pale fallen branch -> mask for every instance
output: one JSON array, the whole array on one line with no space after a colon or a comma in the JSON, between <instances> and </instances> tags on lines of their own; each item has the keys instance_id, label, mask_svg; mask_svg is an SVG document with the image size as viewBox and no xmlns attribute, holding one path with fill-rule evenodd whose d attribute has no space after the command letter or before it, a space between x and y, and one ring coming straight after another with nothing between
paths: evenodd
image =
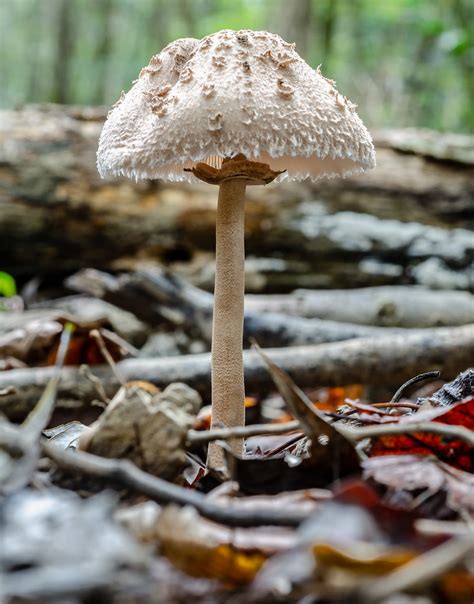
<instances>
[{"instance_id":1,"label":"pale fallen branch","mask_svg":"<svg viewBox=\"0 0 474 604\"><path fill-rule=\"evenodd\" d=\"M349 341L313 346L306 346L265 350L270 359L290 375L300 387L340 386L353 383L378 384L391 384L402 383L415 374L430 370L440 370L444 379L451 379L466 368L474 357L474 325L436 330L436 335L421 334ZM129 359L116 364L125 380L147 380L162 388L173 382L180 381L197 390L208 400L210 391L210 354L202 354L152 359ZM0 397L0 410L10 418L22 418L36 404L54 370L50 368L25 368L0 373L0 390L14 384L17 392ZM57 406L81 406L89 404L97 397L95 385L84 378L79 369L69 367L62 370L57 402ZM272 378L255 351L245 350L244 357L246 388L248 393L265 393L274 390ZM101 380L107 396L111 399L121 385L109 367L96 366L93 373Z\"/></svg>"},{"instance_id":2,"label":"pale fallen branch","mask_svg":"<svg viewBox=\"0 0 474 604\"><path fill-rule=\"evenodd\" d=\"M247 295L245 300L247 311L255 313L281 313L290 315L366 325L409 327L434 327L444 325L462 325L474 321L474 297L472 293L461 291L440 291L411 285L409 286L387 286L352 289L309 290L301 289L289 294Z\"/></svg>"},{"instance_id":3,"label":"pale fallen branch","mask_svg":"<svg viewBox=\"0 0 474 604\"><path fill-rule=\"evenodd\" d=\"M400 309L392 300L392 288L368 288L364 290L309 291L297 292L291 295L253 296L246 298L244 326L244 342L257 339L262 347L279 347L299 345L312 345L358 338L384 337L398 333L409 335L424 327L438 328L442 325L452 323L452 306L468 307L472 297L468 292L450 292L445 298L444 293L414 288L414 293L408 294L409 288L393 288L398 304L415 310L419 323L413 320L411 324L401 326L418 329L401 329L397 322ZM105 300L134 313L143 320L153 324L174 323L210 342L211 334L213 296L171 273L157 268L150 268L117 277L94 269L84 269L68 279L67 284L74 289L94 295L99 295ZM332 316L312 316L307 307L315 304L317 309L322 299L331 308L340 305L345 309L359 308L352 316L334 320ZM364 314L360 308L375 307L373 322L359 322L356 317ZM474 321L474 312L465 312L460 325ZM287 300L287 305L279 304L281 300ZM444 323L443 318L448 315L448 319ZM264 304L259 308L259 300Z\"/></svg>"}]
</instances>

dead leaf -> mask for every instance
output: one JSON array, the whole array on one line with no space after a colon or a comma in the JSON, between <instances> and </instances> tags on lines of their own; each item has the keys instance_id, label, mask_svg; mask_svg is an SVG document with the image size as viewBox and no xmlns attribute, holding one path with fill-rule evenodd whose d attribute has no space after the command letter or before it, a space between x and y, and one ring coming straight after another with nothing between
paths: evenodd
<instances>
[{"instance_id":1,"label":"dead leaf","mask_svg":"<svg viewBox=\"0 0 474 604\"><path fill-rule=\"evenodd\" d=\"M452 511L466 511L474 514L474 475L459 470L434 458L412 455L393 455L395 456L374 457L363 461L362 466L364 471L363 478L371 479L392 489L399 495L401 490L411 493L410 497L412 501L423 490L433 494L443 492L446 498L446 503Z\"/></svg>"},{"instance_id":2,"label":"dead leaf","mask_svg":"<svg viewBox=\"0 0 474 604\"><path fill-rule=\"evenodd\" d=\"M193 508L179 508L175 506L167 506L160 515L155 530L161 552L180 569L194 577L204 577L217 579L230 586L244 585L250 582L266 560L277 552L285 550L295 545L296 537L294 531L277 527L265 527L249 529L231 529L213 523L201 518Z\"/></svg>"},{"instance_id":3,"label":"dead leaf","mask_svg":"<svg viewBox=\"0 0 474 604\"><path fill-rule=\"evenodd\" d=\"M451 437L429 433L415 433L411 434L405 434L383 435L372 439L372 445L370 451L370 456L391 455L434 455L440 460L462 470L469 472L474 472L474 456L472 447L465 441ZM461 426L470 430L474 430L474 396L447 408L443 407L419 411L413 414L401 416L398 421L404 425L424 421L430 421L452 425Z\"/></svg>"},{"instance_id":4,"label":"dead leaf","mask_svg":"<svg viewBox=\"0 0 474 604\"><path fill-rule=\"evenodd\" d=\"M198 393L184 384L178 383L171 384L163 391L153 395L148 387L143 388L132 383L121 388L100 417L80 438L80 448L94 454L116 459L127 458L149 473L169 479L174 480L186 462L186 443L187 433L194 423L196 413L201 403L201 399Z\"/></svg>"},{"instance_id":5,"label":"dead leaf","mask_svg":"<svg viewBox=\"0 0 474 604\"><path fill-rule=\"evenodd\" d=\"M300 421L302 429L311 440L310 463L306 461L307 466L311 465L312 471L325 473L329 470L332 475L332 481L348 475L360 472L359 457L352 443L338 431L336 426L330 424L322 412L315 408L311 401L302 390L298 388L289 375L272 362L257 346L256 348L271 374L273 380L293 416Z\"/></svg>"}]
</instances>

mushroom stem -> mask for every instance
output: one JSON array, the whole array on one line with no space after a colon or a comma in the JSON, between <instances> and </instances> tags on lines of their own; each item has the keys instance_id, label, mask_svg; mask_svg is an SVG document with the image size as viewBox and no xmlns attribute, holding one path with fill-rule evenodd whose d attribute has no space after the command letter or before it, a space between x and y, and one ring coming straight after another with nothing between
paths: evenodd
<instances>
[{"instance_id":1,"label":"mushroom stem","mask_svg":"<svg viewBox=\"0 0 474 604\"><path fill-rule=\"evenodd\" d=\"M240 177L223 181L219 186L219 191L216 226L216 265L212 343L212 426L234 427L245 426L243 350L244 285L245 269L244 230L244 210L246 181ZM224 452L217 443L209 443L207 466L216 470L224 466ZM229 442L235 454L242 454L242 438L237 438Z\"/></svg>"}]
</instances>

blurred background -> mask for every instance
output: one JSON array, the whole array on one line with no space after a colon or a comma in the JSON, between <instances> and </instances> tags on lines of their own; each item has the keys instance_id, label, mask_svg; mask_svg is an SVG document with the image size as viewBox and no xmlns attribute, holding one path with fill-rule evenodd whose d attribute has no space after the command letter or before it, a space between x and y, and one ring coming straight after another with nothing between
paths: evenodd
<instances>
[{"instance_id":1,"label":"blurred background","mask_svg":"<svg viewBox=\"0 0 474 604\"><path fill-rule=\"evenodd\" d=\"M107 316L107 325L146 356L168 356L209 350L211 296L214 286L217 188L201 182L185 184L154 180L100 179L96 165L98 139L109 108L129 87L152 56L178 37L201 37L222 29L267 29L293 43L310 65L337 82L337 89L358 105L358 113L371 132L376 147L377 167L369 172L341 179L277 183L247 189L245 228L247 304L260 310L246 322L245 345L251 336L267 347L313 344L356 337L367 327L434 327L474 323L474 257L474 0L0 0L0 308L26 312L18 318L0 312L0 336L40 312L67 311L80 322ZM32 366L51 356L0 347L0 370L2 355ZM197 304L188 284L198 287L205 311ZM403 378L380 375L398 387ZM471 362L462 358L458 371ZM281 315L267 317L269 308ZM326 319L342 325L325 325Z\"/></svg>"},{"instance_id":2,"label":"blurred background","mask_svg":"<svg viewBox=\"0 0 474 604\"><path fill-rule=\"evenodd\" d=\"M372 133L377 151L377 169L354 177L309 183L285 183L249 188L246 209L246 292L288 293L297 288L349 288L392 285L419 285L434 289L474 289L474 69L474 1L463 0L0 0L0 269L14 277L20 290L30 282L62 288L65 278L85 266L114 271L139 269L145 263L163 265L207 291L213 290L216 189L203 183L188 185L156 181L133 183L126 179L99 179L95 163L98 138L109 107L126 91L152 56L177 37L201 37L221 29L268 29L295 43L298 51L315 68L320 64L323 74L337 81L338 90L358 105L358 113Z\"/></svg>"},{"instance_id":3,"label":"blurred background","mask_svg":"<svg viewBox=\"0 0 474 604\"><path fill-rule=\"evenodd\" d=\"M340 91L359 104L359 114L370 127L422 126L444 131L472 132L474 127L474 51L473 46L474 6L471 0L110 0L0 0L1 43L2 47L0 107L13 107L23 103L112 104L123 89L128 90L142 67L169 42L180 37L200 37L224 28L268 29L295 43L299 52L314 67L322 63L322 72L336 80Z\"/></svg>"}]
</instances>

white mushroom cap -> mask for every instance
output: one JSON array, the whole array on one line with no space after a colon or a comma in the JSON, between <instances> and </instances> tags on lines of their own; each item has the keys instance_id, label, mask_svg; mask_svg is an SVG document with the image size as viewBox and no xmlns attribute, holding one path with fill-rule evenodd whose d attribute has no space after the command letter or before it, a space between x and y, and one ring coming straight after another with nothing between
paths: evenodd
<instances>
[{"instance_id":1,"label":"white mushroom cap","mask_svg":"<svg viewBox=\"0 0 474 604\"><path fill-rule=\"evenodd\" d=\"M145 67L129 92L122 95L107 117L100 139L98 153L98 168L101 175L123 175L137 179L163 179L179 181L193 181L196 177L182 169L200 161L219 168L223 158L242 153L249 159L269 163L272 170L287 170L278 179L300 180L351 174L375 167L375 152L370 135L355 111L355 106L337 91L332 81L324 77L319 70L313 70L296 52L293 45L268 32L223 30L199 40L190 38L178 40L170 44Z\"/></svg>"}]
</instances>

